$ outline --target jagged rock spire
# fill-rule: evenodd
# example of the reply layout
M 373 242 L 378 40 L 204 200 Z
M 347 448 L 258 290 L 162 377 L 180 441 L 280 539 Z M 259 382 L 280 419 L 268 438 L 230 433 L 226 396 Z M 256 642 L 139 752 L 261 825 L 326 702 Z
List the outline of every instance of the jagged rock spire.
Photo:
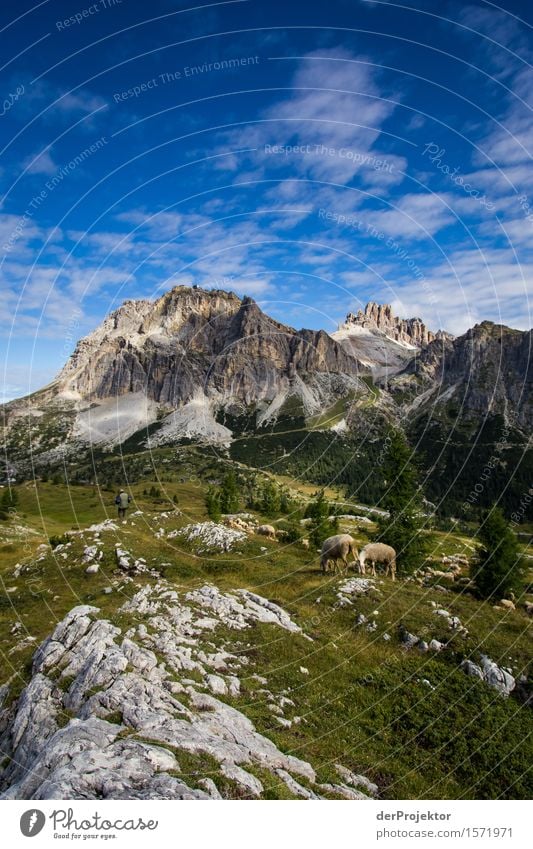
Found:
M 402 319 L 394 315 L 390 304 L 379 304 L 375 302 L 368 302 L 364 311 L 359 309 L 357 313 L 348 313 L 343 329 L 353 325 L 376 331 L 380 331 L 396 341 L 421 348 L 427 345 L 435 339 L 444 336 L 451 338 L 450 334 L 445 334 L 442 330 L 435 333 L 427 328 L 421 318 Z

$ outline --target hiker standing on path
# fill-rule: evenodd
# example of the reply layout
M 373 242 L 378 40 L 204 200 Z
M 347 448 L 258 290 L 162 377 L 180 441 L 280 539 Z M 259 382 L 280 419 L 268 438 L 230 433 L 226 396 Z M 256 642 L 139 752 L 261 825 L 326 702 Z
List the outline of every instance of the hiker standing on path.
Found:
M 127 509 L 131 501 L 131 496 L 126 493 L 122 488 L 115 499 L 115 503 L 118 508 L 118 519 L 125 519 Z

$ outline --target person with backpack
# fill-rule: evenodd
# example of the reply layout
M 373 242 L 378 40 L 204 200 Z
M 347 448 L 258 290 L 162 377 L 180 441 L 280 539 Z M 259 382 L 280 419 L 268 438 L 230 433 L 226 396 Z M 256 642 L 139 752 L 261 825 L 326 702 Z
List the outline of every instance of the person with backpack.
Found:
M 115 503 L 118 508 L 118 519 L 125 519 L 127 509 L 132 499 L 130 495 L 126 493 L 122 488 L 115 498 Z

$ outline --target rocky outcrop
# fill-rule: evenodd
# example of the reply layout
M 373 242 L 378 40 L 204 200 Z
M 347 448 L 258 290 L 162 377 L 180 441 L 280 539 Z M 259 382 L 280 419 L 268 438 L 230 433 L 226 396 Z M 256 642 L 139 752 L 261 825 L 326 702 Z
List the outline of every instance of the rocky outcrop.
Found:
M 258 732 L 250 720 L 227 701 L 240 693 L 239 673 L 249 662 L 245 652 L 242 657 L 235 654 L 235 641 L 230 652 L 216 635 L 219 628 L 242 632 L 258 622 L 299 635 L 302 631 L 280 607 L 251 592 L 222 593 L 211 584 L 181 595 L 164 581 L 140 589 L 119 611 L 125 631 L 98 615 L 98 609 L 84 604 L 71 610 L 34 655 L 31 680 L 13 708 L 2 713 L 1 749 L 5 757 L 0 782 L 3 799 L 197 799 L 222 798 L 219 788 L 232 797 L 261 797 L 265 787 L 253 768 L 270 773 L 272 781 L 283 784 L 295 797 L 318 798 L 325 792 L 341 797 L 366 798 L 362 792 L 344 785 L 317 785 L 315 771 L 309 763 L 281 751 L 272 741 Z M 269 699 L 288 728 L 292 723 L 282 715 L 294 702 L 281 694 L 277 695 L 262 687 L 257 697 Z M 209 777 L 191 768 L 191 758 L 201 758 L 206 773 L 205 758 L 212 760 Z M 252 677 L 248 671 L 248 694 L 252 693 Z M 355 784 L 364 784 L 365 778 L 357 775 Z
M 533 424 L 533 370 L 531 354 L 533 339 L 533 331 L 520 331 L 486 321 L 473 327 L 461 336 L 454 339 L 443 338 L 434 340 L 389 383 L 389 389 L 394 393 L 396 389 L 404 391 L 410 379 L 414 379 L 428 392 L 427 401 L 433 405 L 452 402 L 461 416 L 480 419 L 488 415 L 502 415 L 507 423 L 517 428 L 530 429 Z
M 485 655 L 481 655 L 480 665 L 476 664 L 470 660 L 466 659 L 462 662 L 461 667 L 465 674 L 479 678 L 487 684 L 497 690 L 504 696 L 508 696 L 515 688 L 516 682 L 510 670 L 499 667 L 497 664 Z
M 192 400 L 201 391 L 206 397 L 233 400 L 249 405 L 261 399 L 272 399 L 298 376 L 304 380 L 316 374 L 357 376 L 362 366 L 323 331 L 295 330 L 266 316 L 251 298 L 240 299 L 232 293 L 177 287 L 156 301 L 129 301 L 108 317 L 94 333 L 80 342 L 70 360 L 58 377 L 58 388 L 61 393 L 91 400 L 113 398 L 129 393 L 143 393 L 148 399 L 173 409 Z
M 419 318 L 401 319 L 394 315 L 391 306 L 387 304 L 380 305 L 374 302 L 369 302 L 364 309 L 354 313 L 348 313 L 345 321 L 331 337 L 337 341 L 353 356 L 371 370 L 374 378 L 387 378 L 403 370 L 419 351 L 436 339 L 453 339 L 451 335 L 441 331 L 433 334 Z
M 129 300 L 108 316 L 95 331 L 81 341 L 54 382 L 28 399 L 20 399 L 4 406 L 5 443 L 9 456 L 22 460 L 31 455 L 34 462 L 54 463 L 74 445 L 98 443 L 110 446 L 120 444 L 135 434 L 144 432 L 145 445 L 172 444 L 183 438 L 227 445 L 233 433 L 217 421 L 218 413 L 229 409 L 236 414 L 255 409 L 259 425 L 280 415 L 284 409 L 299 409 L 305 417 L 315 415 L 345 397 L 369 392 L 359 375 L 370 370 L 324 331 L 296 330 L 267 317 L 251 298 L 240 299 L 234 293 L 179 286 L 155 300 Z
M 436 339 L 443 338 L 454 338 L 442 330 L 435 333 L 428 329 L 420 318 L 414 318 L 404 319 L 394 316 L 392 308 L 389 304 L 378 304 L 374 302 L 368 302 L 364 311 L 359 309 L 357 313 L 348 313 L 345 323 L 338 329 L 349 331 L 354 328 L 360 328 L 383 333 L 391 339 L 402 344 L 416 348 L 423 348 Z

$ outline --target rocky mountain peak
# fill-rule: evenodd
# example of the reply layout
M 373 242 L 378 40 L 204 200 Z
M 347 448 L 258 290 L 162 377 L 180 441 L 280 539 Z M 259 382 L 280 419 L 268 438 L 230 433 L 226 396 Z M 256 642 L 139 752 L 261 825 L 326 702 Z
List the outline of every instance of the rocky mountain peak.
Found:
M 358 374 L 367 370 L 361 362 L 323 331 L 297 330 L 268 317 L 251 297 L 241 298 L 230 292 L 178 286 L 154 300 L 127 301 L 117 310 L 108 316 L 94 332 L 79 342 L 74 353 L 54 384 L 53 393 L 78 405 L 76 432 L 80 439 L 95 441 L 122 441 L 137 430 L 155 422 L 162 413 L 168 413 L 168 428 L 172 436 L 198 434 L 227 438 L 230 432 L 218 425 L 214 413 L 236 404 L 254 407 L 267 417 L 274 418 L 290 398 L 308 415 L 312 415 L 351 393 L 368 391 Z
M 355 328 L 361 328 L 371 331 L 382 333 L 400 344 L 416 348 L 422 348 L 438 338 L 454 338 L 443 331 L 434 332 L 428 329 L 419 317 L 406 319 L 400 318 L 394 315 L 390 304 L 379 304 L 375 302 L 368 302 L 363 312 L 360 308 L 357 313 L 349 312 L 344 323 L 339 327 L 339 331 L 348 331 Z

